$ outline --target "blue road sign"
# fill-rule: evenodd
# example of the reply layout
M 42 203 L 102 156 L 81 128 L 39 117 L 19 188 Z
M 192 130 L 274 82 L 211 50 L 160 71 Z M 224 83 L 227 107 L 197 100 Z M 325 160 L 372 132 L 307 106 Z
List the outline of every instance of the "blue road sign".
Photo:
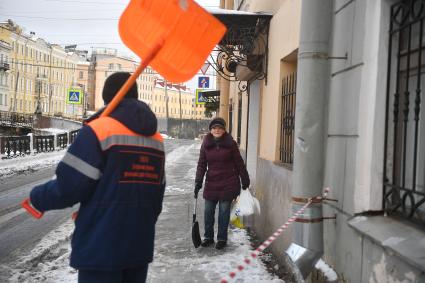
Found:
M 196 89 L 196 97 L 195 104 L 200 105 L 204 105 L 206 101 L 206 100 L 202 93 L 202 89 Z
M 70 88 L 69 90 L 68 88 L 67 103 L 70 104 L 81 104 L 82 102 L 82 90 L 80 89 L 76 89 Z
M 209 77 L 205 76 L 202 76 L 198 77 L 198 88 L 209 88 Z

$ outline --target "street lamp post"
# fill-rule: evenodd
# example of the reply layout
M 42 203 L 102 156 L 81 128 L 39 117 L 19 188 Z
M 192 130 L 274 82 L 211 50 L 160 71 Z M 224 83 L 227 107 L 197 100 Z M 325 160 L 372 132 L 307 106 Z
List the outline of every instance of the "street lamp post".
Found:
M 86 96 L 85 85 L 80 83 L 76 84 L 81 88 L 82 92 L 82 101 L 83 99 L 82 106 L 82 117 L 85 118 L 87 117 L 87 101 Z
M 41 91 L 42 83 L 38 78 L 36 81 L 37 97 L 37 103 L 35 111 L 35 114 L 42 114 L 41 103 Z
M 167 80 L 164 79 L 165 94 L 166 110 L 166 117 L 167 131 L 167 135 L 170 135 L 169 118 L 169 110 L 168 99 L 167 84 Z

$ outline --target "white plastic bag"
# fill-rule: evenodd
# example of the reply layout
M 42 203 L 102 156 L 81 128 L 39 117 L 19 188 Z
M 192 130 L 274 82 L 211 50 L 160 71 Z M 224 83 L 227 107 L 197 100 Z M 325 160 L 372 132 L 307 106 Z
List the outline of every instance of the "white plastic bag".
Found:
M 240 215 L 243 216 L 247 216 L 253 214 L 254 214 L 254 208 L 255 204 L 254 199 L 251 194 L 249 190 L 248 189 L 246 190 L 242 190 L 240 195 L 239 198 L 238 203 L 240 211 Z
M 256 198 L 252 196 L 249 190 L 243 190 L 233 206 L 231 213 L 230 220 L 232 224 L 236 227 L 240 228 L 244 228 L 252 226 L 253 218 L 255 213 L 260 213 L 260 209 L 259 202 Z

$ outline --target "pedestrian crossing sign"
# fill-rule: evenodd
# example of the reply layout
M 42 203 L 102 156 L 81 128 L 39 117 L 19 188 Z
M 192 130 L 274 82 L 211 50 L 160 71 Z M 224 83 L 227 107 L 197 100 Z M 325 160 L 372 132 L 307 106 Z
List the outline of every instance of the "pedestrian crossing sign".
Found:
M 70 88 L 68 89 L 67 98 L 67 103 L 70 104 L 82 104 L 82 95 L 83 97 L 82 90 L 80 89 Z
M 204 105 L 206 101 L 206 99 L 203 94 L 203 89 L 196 89 L 196 98 L 195 102 L 197 102 L 194 104 L 199 105 Z

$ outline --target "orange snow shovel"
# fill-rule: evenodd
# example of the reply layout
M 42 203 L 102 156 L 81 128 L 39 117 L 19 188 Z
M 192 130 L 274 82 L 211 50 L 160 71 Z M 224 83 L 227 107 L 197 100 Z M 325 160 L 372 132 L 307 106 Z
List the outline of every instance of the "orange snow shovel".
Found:
M 119 23 L 119 33 L 124 43 L 128 47 L 142 59 L 141 63 L 108 105 L 101 115 L 102 117 L 110 114 L 120 102 L 145 68 L 149 65 L 167 80 L 175 83 L 187 81 L 194 76 L 204 63 L 209 54 L 225 33 L 226 29 L 222 23 L 192 0 L 131 0 L 129 4 L 121 16 Z M 43 214 L 32 207 L 29 199 L 25 199 L 21 204 L 30 214 L 37 218 L 41 218 Z
M 148 64 L 168 81 L 177 83 L 186 81 L 193 77 L 205 61 L 209 54 L 225 33 L 226 29 L 222 23 L 192 0 L 131 0 L 121 17 L 119 23 L 119 31 L 121 38 L 126 45 L 142 59 L 142 63 L 127 81 L 109 104 L 101 116 L 107 116 L 113 111 Z

